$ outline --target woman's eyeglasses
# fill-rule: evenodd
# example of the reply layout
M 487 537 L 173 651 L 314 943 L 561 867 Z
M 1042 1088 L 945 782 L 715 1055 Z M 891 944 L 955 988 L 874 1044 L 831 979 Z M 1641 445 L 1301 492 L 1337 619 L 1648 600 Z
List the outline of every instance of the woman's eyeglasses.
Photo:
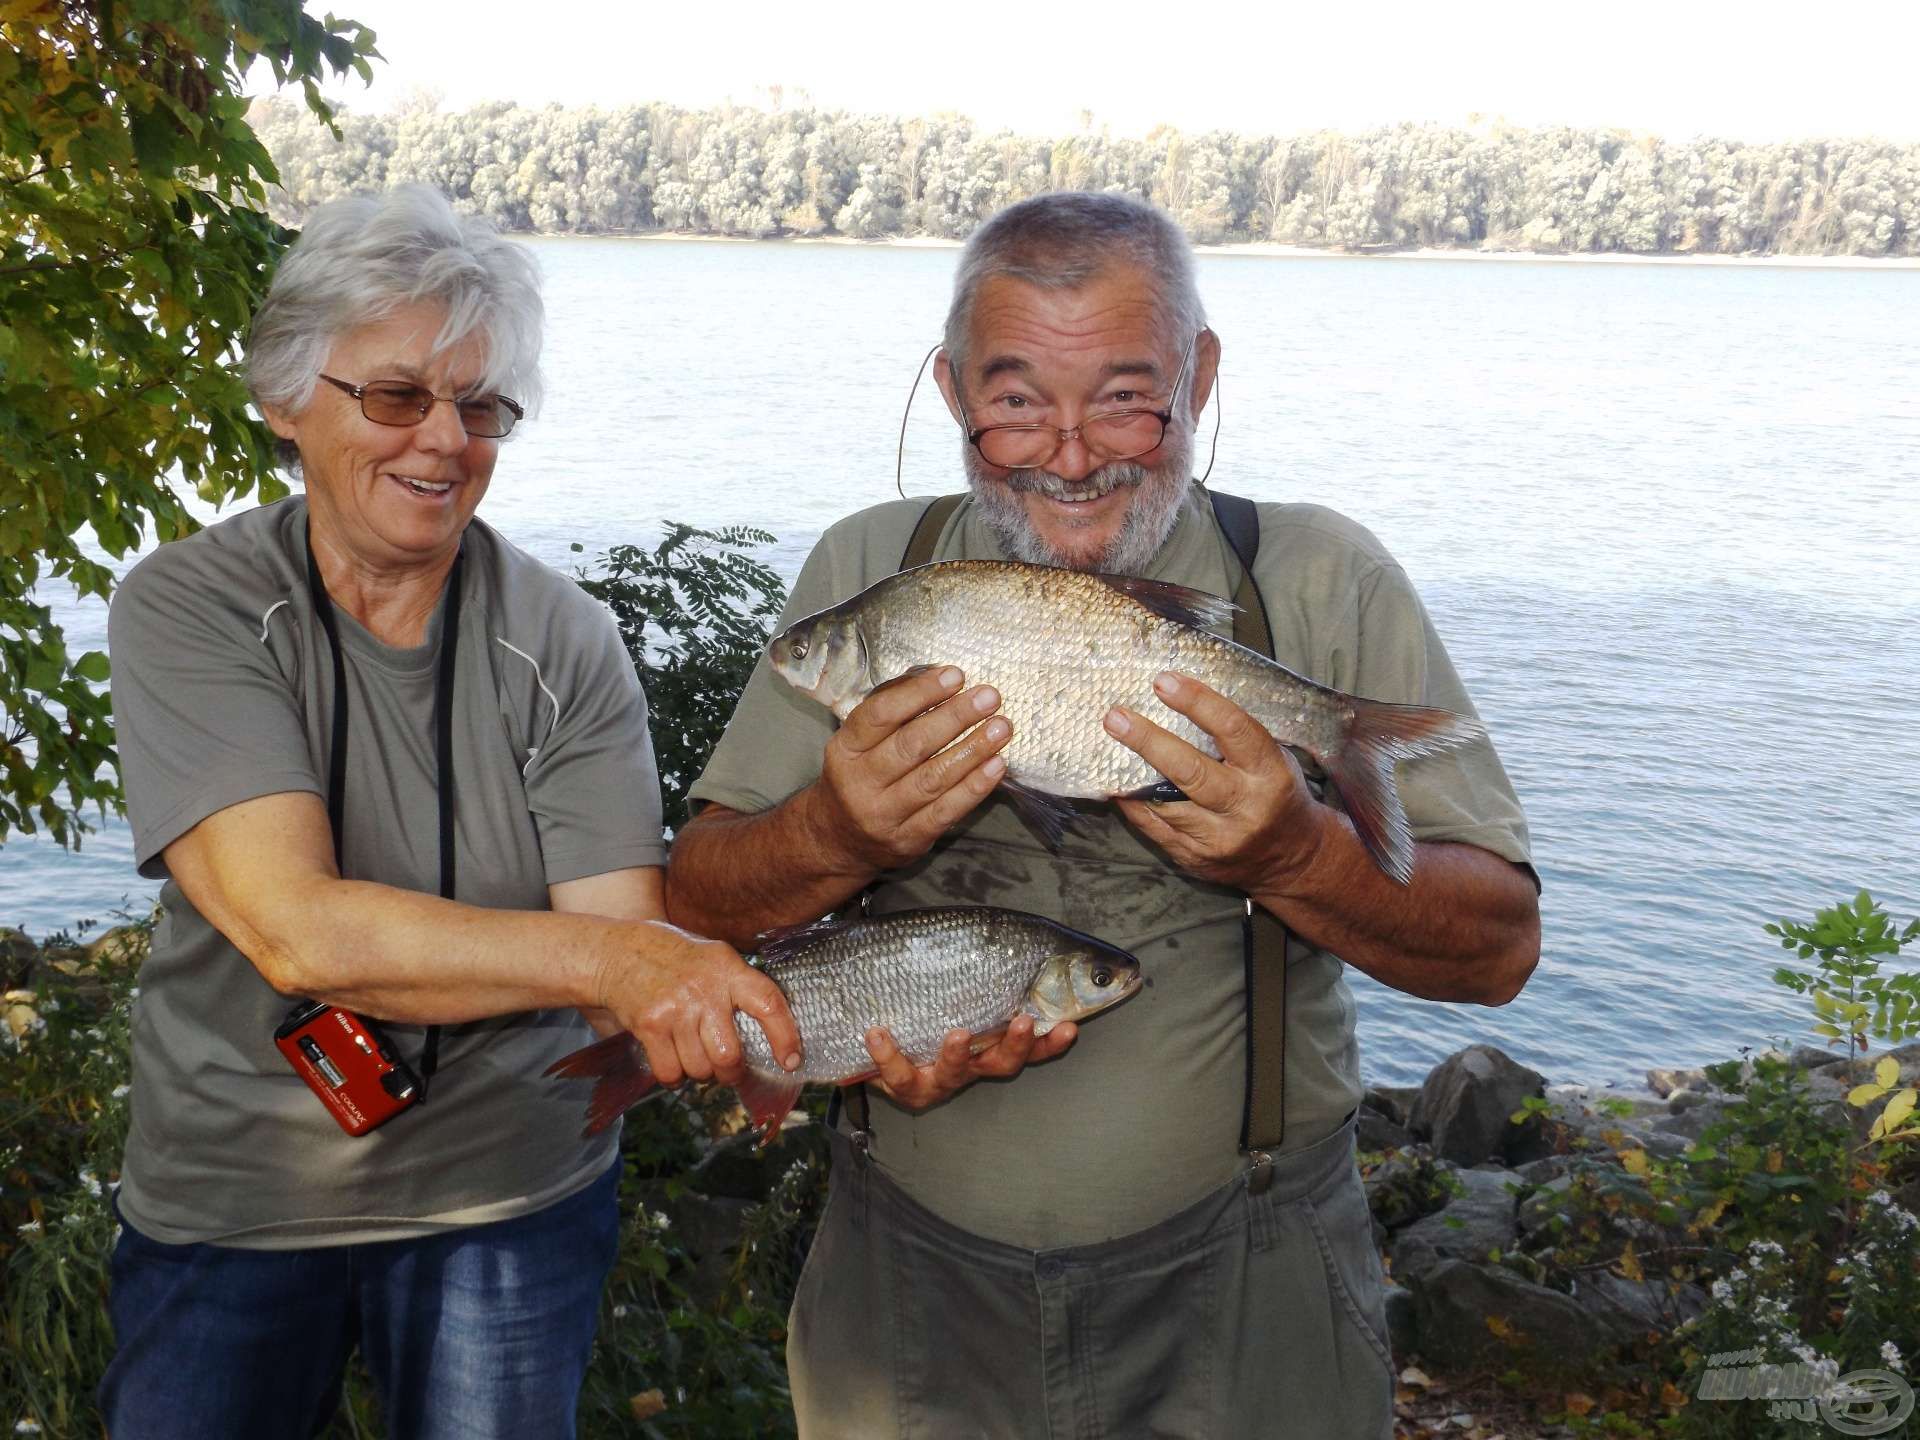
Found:
M 423 385 L 402 381 L 377 381 L 358 386 L 322 373 L 318 377 L 356 399 L 365 418 L 377 424 L 395 427 L 411 427 L 422 423 L 438 400 L 453 404 L 464 432 L 476 438 L 500 438 L 506 436 L 524 415 L 523 406 L 505 396 L 478 396 L 463 398 L 437 395 Z

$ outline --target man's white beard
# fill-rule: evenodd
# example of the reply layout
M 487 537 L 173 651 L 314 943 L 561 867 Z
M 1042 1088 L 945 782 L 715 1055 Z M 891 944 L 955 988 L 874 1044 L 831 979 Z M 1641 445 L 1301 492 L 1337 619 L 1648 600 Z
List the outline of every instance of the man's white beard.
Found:
M 1191 437 L 1169 435 L 1162 447 L 1167 457 L 1151 470 L 1131 461 L 1112 461 L 1075 483 L 1043 470 L 1012 471 L 1003 477 L 991 473 L 972 445 L 962 440 L 963 468 L 983 519 L 1012 558 L 1030 563 L 1124 575 L 1141 575 L 1164 545 L 1176 526 L 1191 476 Z M 1034 531 L 1019 496 L 1034 491 L 1053 496 L 1092 494 L 1098 496 L 1128 486 L 1134 490 L 1120 531 L 1099 554 L 1076 557 L 1049 544 Z

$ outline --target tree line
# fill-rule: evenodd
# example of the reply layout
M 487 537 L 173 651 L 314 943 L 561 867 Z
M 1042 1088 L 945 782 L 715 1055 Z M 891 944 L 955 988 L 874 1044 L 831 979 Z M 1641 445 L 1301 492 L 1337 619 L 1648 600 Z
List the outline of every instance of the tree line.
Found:
M 1262 241 L 1353 250 L 1429 246 L 1542 252 L 1920 256 L 1920 145 L 1840 138 L 1758 144 L 1703 138 L 1677 142 L 1613 129 L 1522 128 L 1491 120 L 1462 126 L 1404 124 L 1365 132 L 1253 136 L 1159 128 L 1144 138 L 1115 137 L 1091 127 L 1055 139 L 984 130 L 960 115 L 899 118 L 802 107 L 685 109 L 658 102 L 611 109 L 490 103 L 450 112 L 423 98 L 386 114 L 341 113 L 338 140 L 296 100 L 257 101 L 249 118 L 281 173 L 272 204 L 292 224 L 317 203 L 357 189 L 423 180 L 510 230 L 583 233 L 666 231 L 736 236 L 963 237 L 1000 206 L 1052 189 L 1131 192 L 1167 208 L 1199 243 Z

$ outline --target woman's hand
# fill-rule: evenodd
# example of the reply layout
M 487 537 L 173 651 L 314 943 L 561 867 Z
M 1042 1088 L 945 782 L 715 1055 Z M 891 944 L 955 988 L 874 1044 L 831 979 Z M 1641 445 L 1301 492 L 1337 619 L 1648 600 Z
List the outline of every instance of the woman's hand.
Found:
M 800 1036 L 782 991 L 769 977 L 747 965 L 730 945 L 694 935 L 660 920 L 632 925 L 630 943 L 601 965 L 597 999 L 644 1047 L 650 1067 L 661 1084 L 671 1086 L 685 1079 L 737 1084 L 745 1074 L 744 1055 L 733 1017 L 736 1010 L 756 1021 L 766 1034 L 775 1057 L 789 1070 L 798 1068 L 801 1058 Z

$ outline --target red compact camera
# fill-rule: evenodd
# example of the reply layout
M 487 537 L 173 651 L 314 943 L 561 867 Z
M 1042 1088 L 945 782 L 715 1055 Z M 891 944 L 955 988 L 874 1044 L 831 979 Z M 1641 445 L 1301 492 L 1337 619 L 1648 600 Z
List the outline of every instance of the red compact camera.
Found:
M 344 1130 L 351 1136 L 363 1135 L 416 1103 L 420 1093 L 420 1079 L 371 1023 L 349 1011 L 317 1001 L 307 1001 L 295 1007 L 275 1031 L 275 1043 L 298 1075 L 314 1090 Z

